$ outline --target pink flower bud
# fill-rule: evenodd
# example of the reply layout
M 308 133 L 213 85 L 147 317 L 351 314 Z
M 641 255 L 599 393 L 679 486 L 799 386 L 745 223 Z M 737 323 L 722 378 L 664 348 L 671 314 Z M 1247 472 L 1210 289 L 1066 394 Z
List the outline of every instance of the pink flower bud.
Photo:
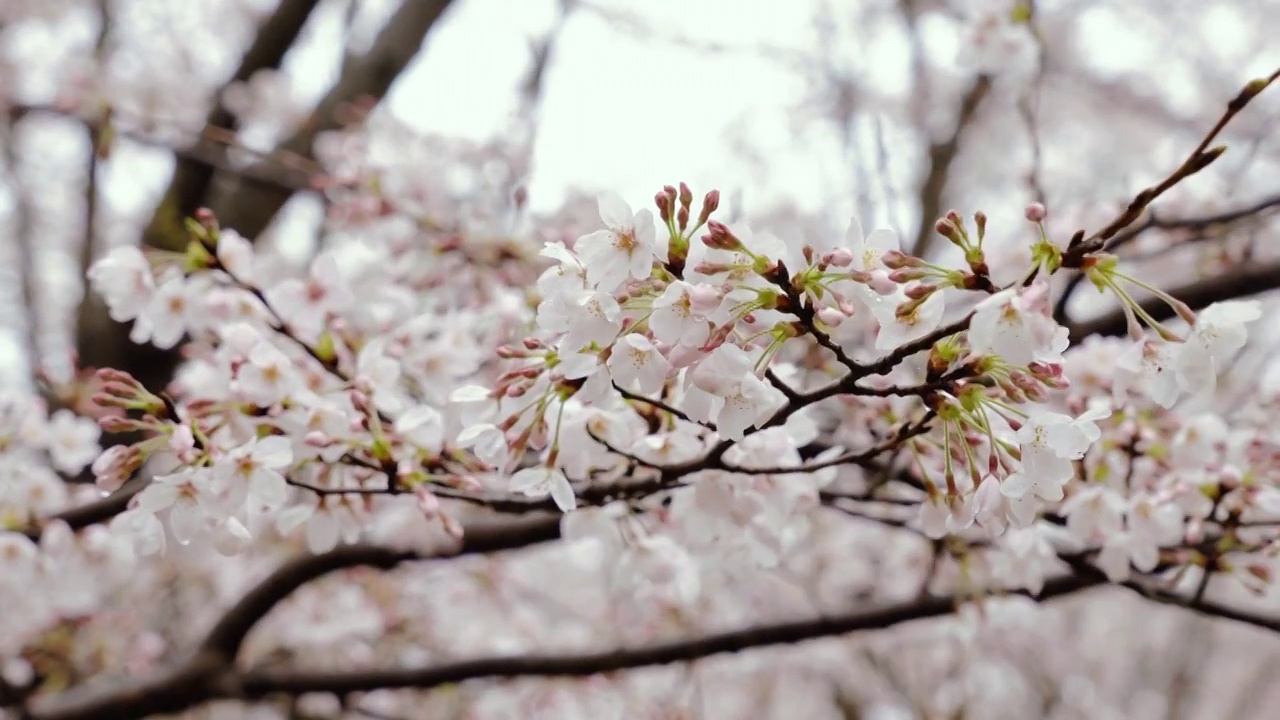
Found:
M 669 223 L 671 218 L 671 205 L 670 198 L 663 192 L 659 192 L 654 196 L 654 201 L 659 211 L 659 216 L 664 223 Z
M 702 225 L 707 223 L 711 215 L 718 207 L 720 200 L 720 195 L 719 191 L 713 189 L 705 195 L 697 224 Z
M 703 243 L 711 248 L 735 251 L 743 247 L 741 242 L 725 224 L 712 220 L 707 222 L 708 233 L 702 237 Z
M 1268 566 L 1257 563 L 1246 566 L 1246 570 L 1249 574 L 1265 583 L 1270 583 L 1272 578 L 1272 571 Z
M 682 181 L 679 184 L 679 189 L 678 200 L 681 207 L 687 210 L 691 205 L 693 197 L 692 192 L 686 183 Z
M 937 286 L 929 283 L 913 283 L 905 288 L 905 294 L 909 299 L 917 300 L 927 298 L 937 290 Z
M 1047 215 L 1046 207 L 1042 204 L 1037 202 L 1027 206 L 1025 210 L 1025 216 L 1027 220 L 1038 223 L 1043 221 Z
M 196 443 L 193 431 L 191 427 L 185 424 L 180 424 L 175 427 L 173 432 L 168 439 L 168 445 L 169 449 L 176 453 L 180 454 L 192 450 L 196 447 Z
M 818 320 L 824 324 L 831 327 L 836 327 L 840 325 L 845 318 L 844 314 L 834 308 L 828 306 L 824 306 L 817 311 L 816 315 Z
M 852 264 L 854 258 L 852 252 L 846 248 L 837 248 L 824 256 L 824 260 L 829 264 L 835 267 L 847 267 Z
M 887 269 L 894 270 L 909 267 L 914 267 L 919 265 L 920 261 L 919 259 L 898 250 L 890 250 L 881 255 L 881 262 Z
M 1198 518 L 1191 518 L 1187 524 L 1185 532 L 1185 541 L 1189 544 L 1197 544 L 1203 541 L 1204 537 L 1204 524 L 1202 520 Z
M 316 430 L 312 430 L 305 434 L 303 440 L 307 446 L 317 448 L 324 448 L 328 446 L 333 442 L 332 438 L 322 431 Z
M 944 217 L 936 221 L 934 228 L 936 232 L 946 238 L 954 240 L 959 234 L 958 229 L 954 223 Z

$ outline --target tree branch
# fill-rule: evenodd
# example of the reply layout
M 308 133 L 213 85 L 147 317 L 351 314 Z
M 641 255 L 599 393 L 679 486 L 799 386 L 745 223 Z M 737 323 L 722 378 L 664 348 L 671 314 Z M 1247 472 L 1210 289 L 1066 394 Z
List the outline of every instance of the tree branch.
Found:
M 1280 194 L 1274 194 L 1247 206 L 1208 215 L 1166 219 L 1158 217 L 1154 212 L 1148 213 L 1146 221 L 1115 236 L 1109 245 L 1113 251 L 1131 243 L 1150 230 L 1180 230 L 1195 233 L 1204 232 L 1213 228 L 1233 225 L 1244 221 L 1260 219 L 1280 206 Z M 1061 324 L 1067 323 L 1066 308 L 1075 292 L 1084 281 L 1084 274 L 1077 273 L 1067 282 L 1054 308 L 1054 319 Z M 1124 256 L 1129 260 L 1145 259 L 1149 255 L 1138 256 Z M 1192 239 L 1208 240 L 1223 236 L 1224 234 Z
M 340 695 L 386 688 L 430 688 L 479 678 L 552 677 L 584 677 L 623 670 L 697 660 L 710 656 L 891 627 L 905 622 L 950 614 L 957 608 L 958 598 L 949 595 L 910 601 L 847 614 L 751 627 L 639 648 L 579 655 L 555 655 L 489 658 L 429 667 L 347 672 L 309 673 L 267 670 L 246 673 L 240 683 L 246 698 L 258 698 L 280 693 L 332 692 Z M 1048 581 L 1038 598 L 1044 600 L 1068 595 L 1106 582 L 1069 575 Z M 1004 594 L 1028 594 L 1018 590 Z
M 1170 294 L 1190 305 L 1192 309 L 1197 310 L 1216 302 L 1263 293 L 1280 287 L 1280 262 L 1266 265 L 1252 266 L 1208 278 L 1171 290 Z M 1067 324 L 1073 345 L 1091 335 L 1116 336 L 1124 335 L 1127 327 L 1123 311 L 1116 310 L 1091 320 Z M 1152 297 L 1141 302 L 1142 307 L 1159 322 L 1173 317 L 1174 312 L 1171 307 L 1159 299 Z
M 510 550 L 558 539 L 560 516 L 546 515 L 512 523 L 466 527 L 462 541 L 424 551 L 368 545 L 345 546 L 325 554 L 300 557 L 287 563 L 252 589 L 222 616 L 191 658 L 176 668 L 131 686 L 100 692 L 71 692 L 34 705 L 27 716 L 33 720 L 123 720 L 179 712 L 214 699 L 242 697 L 245 679 L 235 671 L 234 662 L 243 640 L 258 622 L 283 599 L 306 583 L 338 570 L 364 565 L 388 570 L 404 562 Z
M 201 206 L 212 182 L 215 169 L 225 164 L 207 162 L 192 153 L 182 153 L 179 158 L 169 185 L 144 234 L 144 244 L 178 251 L 184 247 L 186 236 L 182 220 Z M 223 89 L 235 83 L 248 81 L 259 70 L 279 68 L 285 55 L 294 44 L 312 13 L 319 4 L 319 0 L 281 0 L 274 13 L 261 24 L 254 40 L 243 56 L 240 64 Z M 214 105 L 206 117 L 205 126 L 234 132 L 237 126 L 236 119 L 223 105 L 220 96 L 214 98 Z
M 956 128 L 949 138 L 942 142 L 930 144 L 928 151 L 928 163 L 924 179 L 919 192 L 919 224 L 915 240 L 911 246 L 911 253 L 919 257 L 926 257 L 935 234 L 934 224 L 944 211 L 943 200 L 952 165 L 958 154 L 963 134 L 971 124 L 979 106 L 990 90 L 991 80 L 987 75 L 980 75 L 961 99 Z
M 278 147 L 279 151 L 311 158 L 313 142 L 320 133 L 339 128 L 339 108 L 362 98 L 381 99 L 399 75 L 420 50 L 425 36 L 449 5 L 451 0 L 404 0 L 375 40 L 370 52 L 346 64 L 336 84 L 318 104 L 307 121 Z M 212 209 L 222 226 L 232 228 L 251 239 L 259 236 L 291 196 L 292 192 L 257 182 L 251 176 L 238 176 L 223 184 L 215 185 L 206 205 Z

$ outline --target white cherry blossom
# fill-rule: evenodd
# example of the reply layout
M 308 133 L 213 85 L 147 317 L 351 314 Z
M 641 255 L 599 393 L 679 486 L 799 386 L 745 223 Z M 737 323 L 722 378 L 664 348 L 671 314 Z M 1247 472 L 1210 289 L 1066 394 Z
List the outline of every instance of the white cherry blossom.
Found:
M 539 498 L 550 495 L 561 511 L 568 512 L 574 509 L 577 503 L 572 487 L 564 473 L 558 469 L 544 466 L 537 466 L 520 470 L 511 477 L 509 485 L 511 491 L 523 494 L 529 497 Z
M 603 291 L 612 291 L 628 279 L 640 280 L 649 277 L 656 254 L 656 236 L 652 213 L 646 208 L 633 213 L 625 201 L 614 193 L 601 193 L 598 200 L 600 216 L 607 228 L 579 238 L 573 248 L 584 263 L 588 280 Z
M 669 363 L 648 338 L 640 334 L 632 333 L 623 336 L 614 345 L 607 364 L 614 381 L 623 387 L 635 390 L 644 395 L 657 394 L 662 387 L 671 368 Z

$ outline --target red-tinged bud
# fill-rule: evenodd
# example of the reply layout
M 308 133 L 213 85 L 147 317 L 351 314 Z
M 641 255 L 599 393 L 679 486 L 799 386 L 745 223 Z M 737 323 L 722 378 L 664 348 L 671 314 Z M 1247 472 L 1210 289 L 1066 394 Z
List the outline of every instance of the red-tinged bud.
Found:
M 214 230 L 218 229 L 218 222 L 215 215 L 212 210 L 206 207 L 202 207 L 195 210 L 193 216 L 195 220 L 208 230 Z
M 138 421 L 126 417 L 106 415 L 98 418 L 99 427 L 105 432 L 110 433 L 125 433 L 140 429 Z
M 958 211 L 953 209 L 946 212 L 945 218 L 958 228 L 963 228 L 963 220 Z
M 690 210 L 686 207 L 682 207 L 677 210 L 676 216 L 677 218 L 677 226 L 680 231 L 685 231 L 688 226 L 690 215 Z
M 687 211 L 691 206 L 693 198 L 692 191 L 684 181 L 679 183 L 679 190 L 678 199 L 680 206 Z
M 823 262 L 835 267 L 845 268 L 852 264 L 854 258 L 852 252 L 846 248 L 837 248 L 824 255 Z
M 742 249 L 742 243 L 727 226 L 718 221 L 710 220 L 707 224 L 708 234 L 703 236 L 702 240 L 708 247 L 733 251 Z
M 353 407 L 359 412 L 366 415 L 373 414 L 375 410 L 369 395 L 358 389 L 353 389 L 349 391 L 349 396 L 352 402 Z
M 531 351 L 543 349 L 546 347 L 545 343 L 536 337 L 526 337 L 521 341 L 525 348 Z
M 890 281 L 900 284 L 922 279 L 927 277 L 927 273 L 922 269 L 916 268 L 903 268 L 891 272 L 888 277 Z
M 874 279 L 873 274 L 867 271 L 856 269 L 847 270 L 847 276 L 855 282 L 865 284 L 871 283 Z
M 894 270 L 909 267 L 916 267 L 920 265 L 921 261 L 920 259 L 897 250 L 891 250 L 884 253 L 881 258 L 881 261 L 887 269 Z
M 710 352 L 714 350 L 724 343 L 732 332 L 734 327 L 734 323 L 727 323 L 719 328 L 715 329 L 701 349 L 704 352 Z
M 523 396 L 528 391 L 527 387 L 513 384 L 507 387 L 505 393 L 506 397 L 511 398 L 518 398 Z
M 1268 566 L 1257 563 L 1249 564 L 1245 569 L 1249 574 L 1265 583 L 1271 583 L 1272 579 L 1272 571 Z
M 1027 220 L 1037 223 L 1043 222 L 1047 215 L 1047 210 L 1043 204 L 1036 202 L 1027 206 L 1025 210 L 1025 216 Z
M 698 221 L 699 226 L 707 223 L 712 213 L 718 208 L 720 200 L 720 195 L 719 191 L 714 189 L 705 194 Z
M 672 209 L 669 197 L 664 192 L 659 192 L 654 196 L 654 201 L 659 211 L 659 215 L 664 223 L 669 223 L 672 217 L 671 213 Z
M 815 250 L 812 245 L 806 243 L 802 248 L 802 255 L 806 263 L 810 265 L 814 263 Z
M 974 219 L 977 231 L 979 241 L 984 240 L 988 218 L 984 212 L 979 210 L 974 215 Z
M 89 399 L 90 405 L 97 410 L 106 410 L 120 407 L 116 398 L 105 393 L 99 392 L 92 394 Z
M 506 345 L 502 345 L 495 349 L 495 353 L 499 358 L 506 359 L 512 359 L 527 356 L 522 351 L 518 351 L 510 346 Z
M 1069 388 L 1072 384 L 1069 378 L 1059 374 L 1059 376 L 1039 377 L 1040 382 L 1047 387 L 1060 390 Z
M 947 218 L 941 218 L 935 222 L 934 228 L 937 233 L 949 239 L 955 239 L 959 234 L 957 226 Z
M 1165 300 L 1170 306 L 1185 322 L 1194 327 L 1197 321 L 1196 313 L 1186 303 L 1171 296 Z
M 905 288 L 904 292 L 907 297 L 914 300 L 921 300 L 927 298 L 937 290 L 937 286 L 932 284 L 924 283 L 913 283 Z
M 988 456 L 988 473 L 994 476 L 998 474 L 1000 462 L 997 454 L 994 449 Z

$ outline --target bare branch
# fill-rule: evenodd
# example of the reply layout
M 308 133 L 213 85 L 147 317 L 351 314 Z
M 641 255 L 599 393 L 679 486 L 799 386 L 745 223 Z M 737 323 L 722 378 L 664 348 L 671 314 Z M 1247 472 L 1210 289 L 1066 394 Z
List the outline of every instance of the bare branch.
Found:
M 919 224 L 916 237 L 910 251 L 916 256 L 925 257 L 935 236 L 934 224 L 944 211 L 943 200 L 952 165 L 958 154 L 963 135 L 972 122 L 979 106 L 990 90 L 991 80 L 987 75 L 980 75 L 961 99 L 956 127 L 953 133 L 943 142 L 931 144 L 928 151 L 928 162 L 924 180 L 919 191 Z
M 314 141 L 319 134 L 339 127 L 340 107 L 364 98 L 381 99 L 399 75 L 420 50 L 425 36 L 449 5 L 451 0 L 404 0 L 375 40 L 370 51 L 346 64 L 338 80 L 299 129 L 279 146 L 277 150 L 310 158 Z M 252 239 L 261 234 L 292 194 L 276 186 L 263 185 L 249 176 L 239 176 L 222 185 L 216 185 L 205 204 L 212 209 L 223 226 L 232 228 Z
M 1169 291 L 1171 295 L 1185 302 L 1196 310 L 1220 301 L 1249 296 L 1280 288 L 1280 262 L 1265 265 L 1251 266 L 1224 273 Z M 1116 310 L 1095 319 L 1066 325 L 1069 329 L 1072 343 L 1078 343 L 1090 335 L 1119 336 L 1125 334 L 1127 325 L 1123 312 Z M 1174 317 L 1173 309 L 1158 298 L 1148 298 L 1140 304 L 1158 322 Z
M 287 563 L 252 589 L 220 618 L 192 657 L 177 668 L 134 685 L 102 692 L 67 693 L 31 707 L 28 717 L 32 720 L 122 720 L 181 711 L 214 699 L 244 696 L 245 679 L 237 673 L 233 662 L 245 637 L 270 610 L 299 587 L 334 571 L 362 565 L 388 570 L 404 562 L 511 550 L 559 538 L 559 516 L 547 515 L 518 522 L 466 528 L 461 542 L 425 551 L 366 545 L 346 546 L 321 555 L 304 556 Z
M 1151 230 L 1184 231 L 1195 233 L 1204 233 L 1214 228 L 1230 228 L 1236 224 L 1252 220 L 1256 221 L 1280 207 L 1280 194 L 1275 194 L 1243 207 L 1207 215 L 1167 219 L 1161 218 L 1151 211 L 1144 222 L 1115 236 L 1109 245 L 1113 251 L 1129 244 Z M 1067 323 L 1066 309 L 1071 298 L 1084 280 L 1084 274 L 1075 274 L 1068 282 L 1054 307 L 1054 319 L 1060 323 Z M 1207 240 L 1227 236 L 1226 231 L 1217 234 L 1195 238 Z M 1141 259 L 1148 256 L 1138 256 L 1128 255 L 1129 259 Z
M 170 183 L 144 234 L 144 244 L 180 251 L 185 238 L 182 221 L 202 205 L 213 179 L 215 169 L 226 164 L 207 162 L 195 153 L 181 153 Z M 280 67 L 285 55 L 295 42 L 313 11 L 319 4 L 319 0 L 281 0 L 274 13 L 263 22 L 235 72 L 224 86 L 247 81 L 258 71 Z M 220 96 L 214 98 L 214 105 L 205 120 L 206 127 L 234 131 L 236 127 L 235 117 L 223 106 Z M 204 134 L 193 147 L 198 147 L 204 139 Z

